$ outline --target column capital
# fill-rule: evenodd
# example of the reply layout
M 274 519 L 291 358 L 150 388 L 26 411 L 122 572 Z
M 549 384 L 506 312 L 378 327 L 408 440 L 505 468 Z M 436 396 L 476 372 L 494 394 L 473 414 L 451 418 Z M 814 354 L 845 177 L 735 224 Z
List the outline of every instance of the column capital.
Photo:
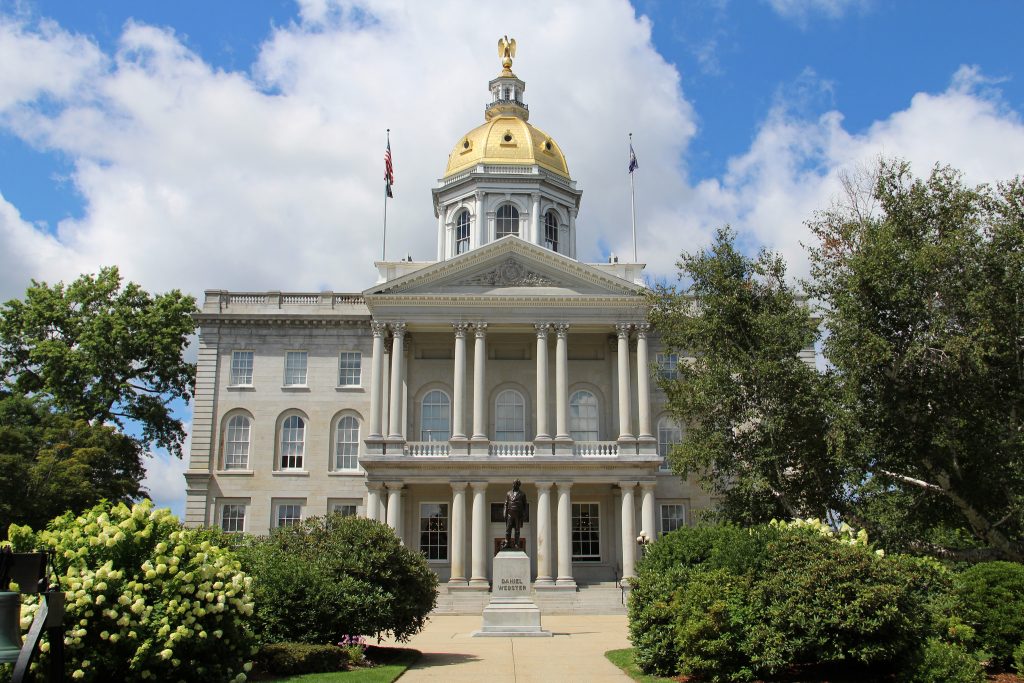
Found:
M 620 322 L 615 324 L 615 329 L 619 339 L 625 339 L 629 336 L 632 325 L 631 323 Z
M 552 325 L 551 323 L 535 323 L 534 325 L 536 332 L 537 337 L 542 339 L 546 339 L 548 335 L 550 329 Z
M 559 490 L 567 491 L 572 488 L 574 482 L 560 482 L 555 483 Z
M 636 487 L 638 482 L 635 480 L 631 480 L 627 481 L 622 481 L 618 482 L 619 488 L 624 491 L 628 491 L 632 492 Z
M 475 336 L 476 338 L 481 339 L 485 337 L 488 324 L 487 322 L 478 322 L 473 324 Z
M 371 332 L 374 337 L 381 337 L 385 336 L 388 326 L 386 322 L 374 320 L 370 321 Z
M 466 334 L 467 329 L 469 328 L 470 324 L 466 322 L 454 322 L 452 324 L 454 332 L 456 338 L 464 338 Z
M 396 491 L 401 490 L 404 486 L 404 482 L 386 482 L 386 485 L 389 491 Z
M 534 484 L 538 491 L 547 491 L 551 489 L 555 482 L 547 481 L 539 481 Z
M 485 491 L 487 489 L 489 482 L 483 481 L 485 482 L 470 482 L 470 485 L 475 492 Z
M 641 322 L 635 324 L 636 333 L 638 338 L 646 338 L 646 337 L 650 330 L 651 326 L 649 322 Z
M 389 323 L 392 333 L 395 337 L 404 336 L 406 329 L 407 324 L 403 321 L 393 321 Z
M 453 491 L 458 492 L 466 490 L 467 486 L 468 486 L 468 482 L 462 481 L 454 481 L 450 483 L 451 487 Z
M 657 482 L 651 481 L 641 481 L 640 484 L 641 490 L 646 493 L 649 492 L 653 492 L 656 487 Z
M 383 482 L 375 481 L 366 481 L 365 485 L 368 490 L 380 491 L 383 487 Z
M 553 326 L 559 338 L 566 338 L 570 325 L 567 323 L 554 323 Z

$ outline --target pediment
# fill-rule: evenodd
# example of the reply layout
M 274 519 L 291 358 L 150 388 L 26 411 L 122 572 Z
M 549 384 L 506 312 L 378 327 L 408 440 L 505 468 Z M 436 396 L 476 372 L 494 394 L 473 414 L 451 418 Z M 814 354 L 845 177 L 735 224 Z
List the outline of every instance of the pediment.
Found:
M 513 237 L 508 237 L 452 259 L 440 262 L 366 290 L 365 294 L 372 297 L 392 295 L 403 296 L 495 296 L 588 296 L 592 297 L 625 296 L 633 297 L 644 288 L 633 283 L 610 275 L 588 265 Z

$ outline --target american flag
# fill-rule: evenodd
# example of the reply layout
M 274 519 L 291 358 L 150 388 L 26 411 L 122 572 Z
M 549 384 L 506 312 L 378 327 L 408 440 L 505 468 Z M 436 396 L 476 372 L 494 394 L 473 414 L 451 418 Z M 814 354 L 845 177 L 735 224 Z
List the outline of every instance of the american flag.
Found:
M 394 183 L 394 173 L 389 138 L 388 140 L 385 155 L 384 154 L 385 167 L 386 197 L 393 198 L 392 186 Z
M 631 175 L 638 167 L 638 163 L 631 142 L 630 145 L 630 157 L 628 171 Z

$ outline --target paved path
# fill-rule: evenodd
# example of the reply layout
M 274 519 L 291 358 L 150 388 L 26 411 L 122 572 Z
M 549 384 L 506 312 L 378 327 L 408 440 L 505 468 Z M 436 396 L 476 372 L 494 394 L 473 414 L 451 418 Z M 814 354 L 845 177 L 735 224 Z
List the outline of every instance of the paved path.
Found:
M 543 616 L 542 626 L 554 634 L 551 638 L 472 638 L 471 633 L 481 627 L 481 616 L 439 615 L 432 617 L 424 630 L 405 645 L 420 650 L 424 656 L 400 678 L 400 683 L 414 683 L 418 681 L 485 681 L 489 683 L 541 683 L 552 681 L 559 683 L 629 681 L 630 679 L 604 657 L 605 651 L 629 647 L 626 616 L 581 615 L 573 616 Z

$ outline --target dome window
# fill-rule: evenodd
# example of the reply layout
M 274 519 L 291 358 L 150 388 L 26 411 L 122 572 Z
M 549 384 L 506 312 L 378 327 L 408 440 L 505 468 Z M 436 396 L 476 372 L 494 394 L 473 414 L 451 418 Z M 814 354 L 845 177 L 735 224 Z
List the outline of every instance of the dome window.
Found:
M 555 252 L 559 252 L 558 229 L 558 221 L 555 211 L 548 211 L 545 216 L 544 222 L 545 230 L 545 247 Z
M 513 141 L 513 137 L 511 131 L 507 129 L 502 138 L 504 143 L 510 143 Z
M 458 215 L 456 221 L 456 254 L 461 254 L 467 252 L 470 246 L 470 216 L 468 210 L 463 210 Z
M 552 148 L 552 144 L 550 140 L 546 141 L 545 140 L 544 147 L 545 151 L 551 152 Z
M 504 204 L 498 208 L 496 215 L 496 233 L 495 238 L 498 239 L 511 235 L 519 236 L 519 213 L 515 206 L 511 204 Z
M 468 139 L 463 141 L 463 148 L 468 150 L 470 148 L 470 144 L 468 140 Z

